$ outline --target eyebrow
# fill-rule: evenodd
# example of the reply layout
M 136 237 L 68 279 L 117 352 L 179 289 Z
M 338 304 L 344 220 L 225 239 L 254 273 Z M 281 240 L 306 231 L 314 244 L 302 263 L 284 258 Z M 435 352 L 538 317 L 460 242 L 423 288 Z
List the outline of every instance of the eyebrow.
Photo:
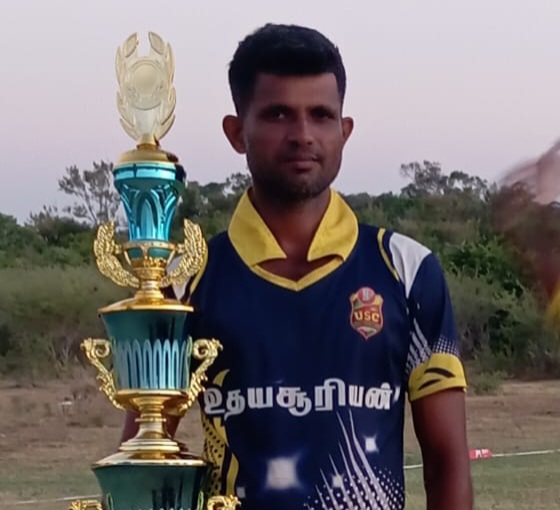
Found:
M 273 110 L 284 111 L 290 111 L 295 109 L 295 108 L 285 103 L 281 103 L 275 102 L 276 103 L 265 104 L 259 108 L 259 112 L 264 112 Z M 338 108 L 326 103 L 317 103 L 305 108 L 310 111 L 324 110 L 334 114 L 338 113 Z

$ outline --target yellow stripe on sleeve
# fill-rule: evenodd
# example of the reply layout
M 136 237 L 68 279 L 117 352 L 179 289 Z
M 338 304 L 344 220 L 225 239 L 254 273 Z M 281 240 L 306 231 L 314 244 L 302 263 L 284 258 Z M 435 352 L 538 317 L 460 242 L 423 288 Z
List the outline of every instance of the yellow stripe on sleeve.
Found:
M 409 401 L 413 401 L 420 398 L 445 390 L 453 388 L 461 388 L 466 389 L 467 385 L 463 366 L 460 360 L 454 355 L 445 353 L 436 353 L 431 355 L 429 359 L 415 368 L 412 372 L 409 379 Z

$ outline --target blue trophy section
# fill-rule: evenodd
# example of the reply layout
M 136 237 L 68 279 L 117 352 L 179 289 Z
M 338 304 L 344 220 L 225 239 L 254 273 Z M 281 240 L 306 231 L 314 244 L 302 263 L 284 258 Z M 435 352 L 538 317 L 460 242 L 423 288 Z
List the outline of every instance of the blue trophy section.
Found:
M 169 243 L 171 226 L 181 191 L 184 187 L 186 175 L 182 166 L 176 163 L 159 161 L 118 164 L 114 169 L 114 184 L 120 195 L 127 218 L 129 235 L 129 243 L 156 242 Z M 172 250 L 165 247 L 151 246 L 148 254 L 153 257 L 168 258 Z M 138 248 L 133 248 L 126 251 L 131 259 L 142 257 L 142 251 Z
M 115 374 L 115 382 L 117 390 L 187 390 L 190 381 L 189 362 L 192 351 L 192 341 L 188 333 L 188 320 L 190 313 L 184 310 L 168 310 L 160 309 L 136 309 L 115 311 L 101 314 L 112 348 L 113 370 Z

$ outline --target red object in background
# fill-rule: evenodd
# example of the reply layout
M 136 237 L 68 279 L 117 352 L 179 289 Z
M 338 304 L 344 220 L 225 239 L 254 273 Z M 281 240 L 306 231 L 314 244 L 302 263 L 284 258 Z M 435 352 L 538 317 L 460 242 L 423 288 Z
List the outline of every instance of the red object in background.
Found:
M 469 451 L 469 456 L 470 460 L 476 460 L 487 459 L 492 457 L 492 453 L 490 449 L 484 448 L 486 449 L 473 449 Z

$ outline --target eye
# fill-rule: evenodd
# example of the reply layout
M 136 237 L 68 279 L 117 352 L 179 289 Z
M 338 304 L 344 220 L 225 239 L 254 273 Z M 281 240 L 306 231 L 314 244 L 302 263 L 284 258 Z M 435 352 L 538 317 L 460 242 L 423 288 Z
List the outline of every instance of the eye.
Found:
M 312 117 L 318 120 L 329 120 L 336 119 L 336 113 L 328 107 L 322 106 L 312 108 L 311 113 Z
M 272 121 L 276 121 L 283 120 L 287 118 L 289 114 L 288 108 L 280 105 L 276 105 L 266 108 L 261 114 L 261 118 Z

